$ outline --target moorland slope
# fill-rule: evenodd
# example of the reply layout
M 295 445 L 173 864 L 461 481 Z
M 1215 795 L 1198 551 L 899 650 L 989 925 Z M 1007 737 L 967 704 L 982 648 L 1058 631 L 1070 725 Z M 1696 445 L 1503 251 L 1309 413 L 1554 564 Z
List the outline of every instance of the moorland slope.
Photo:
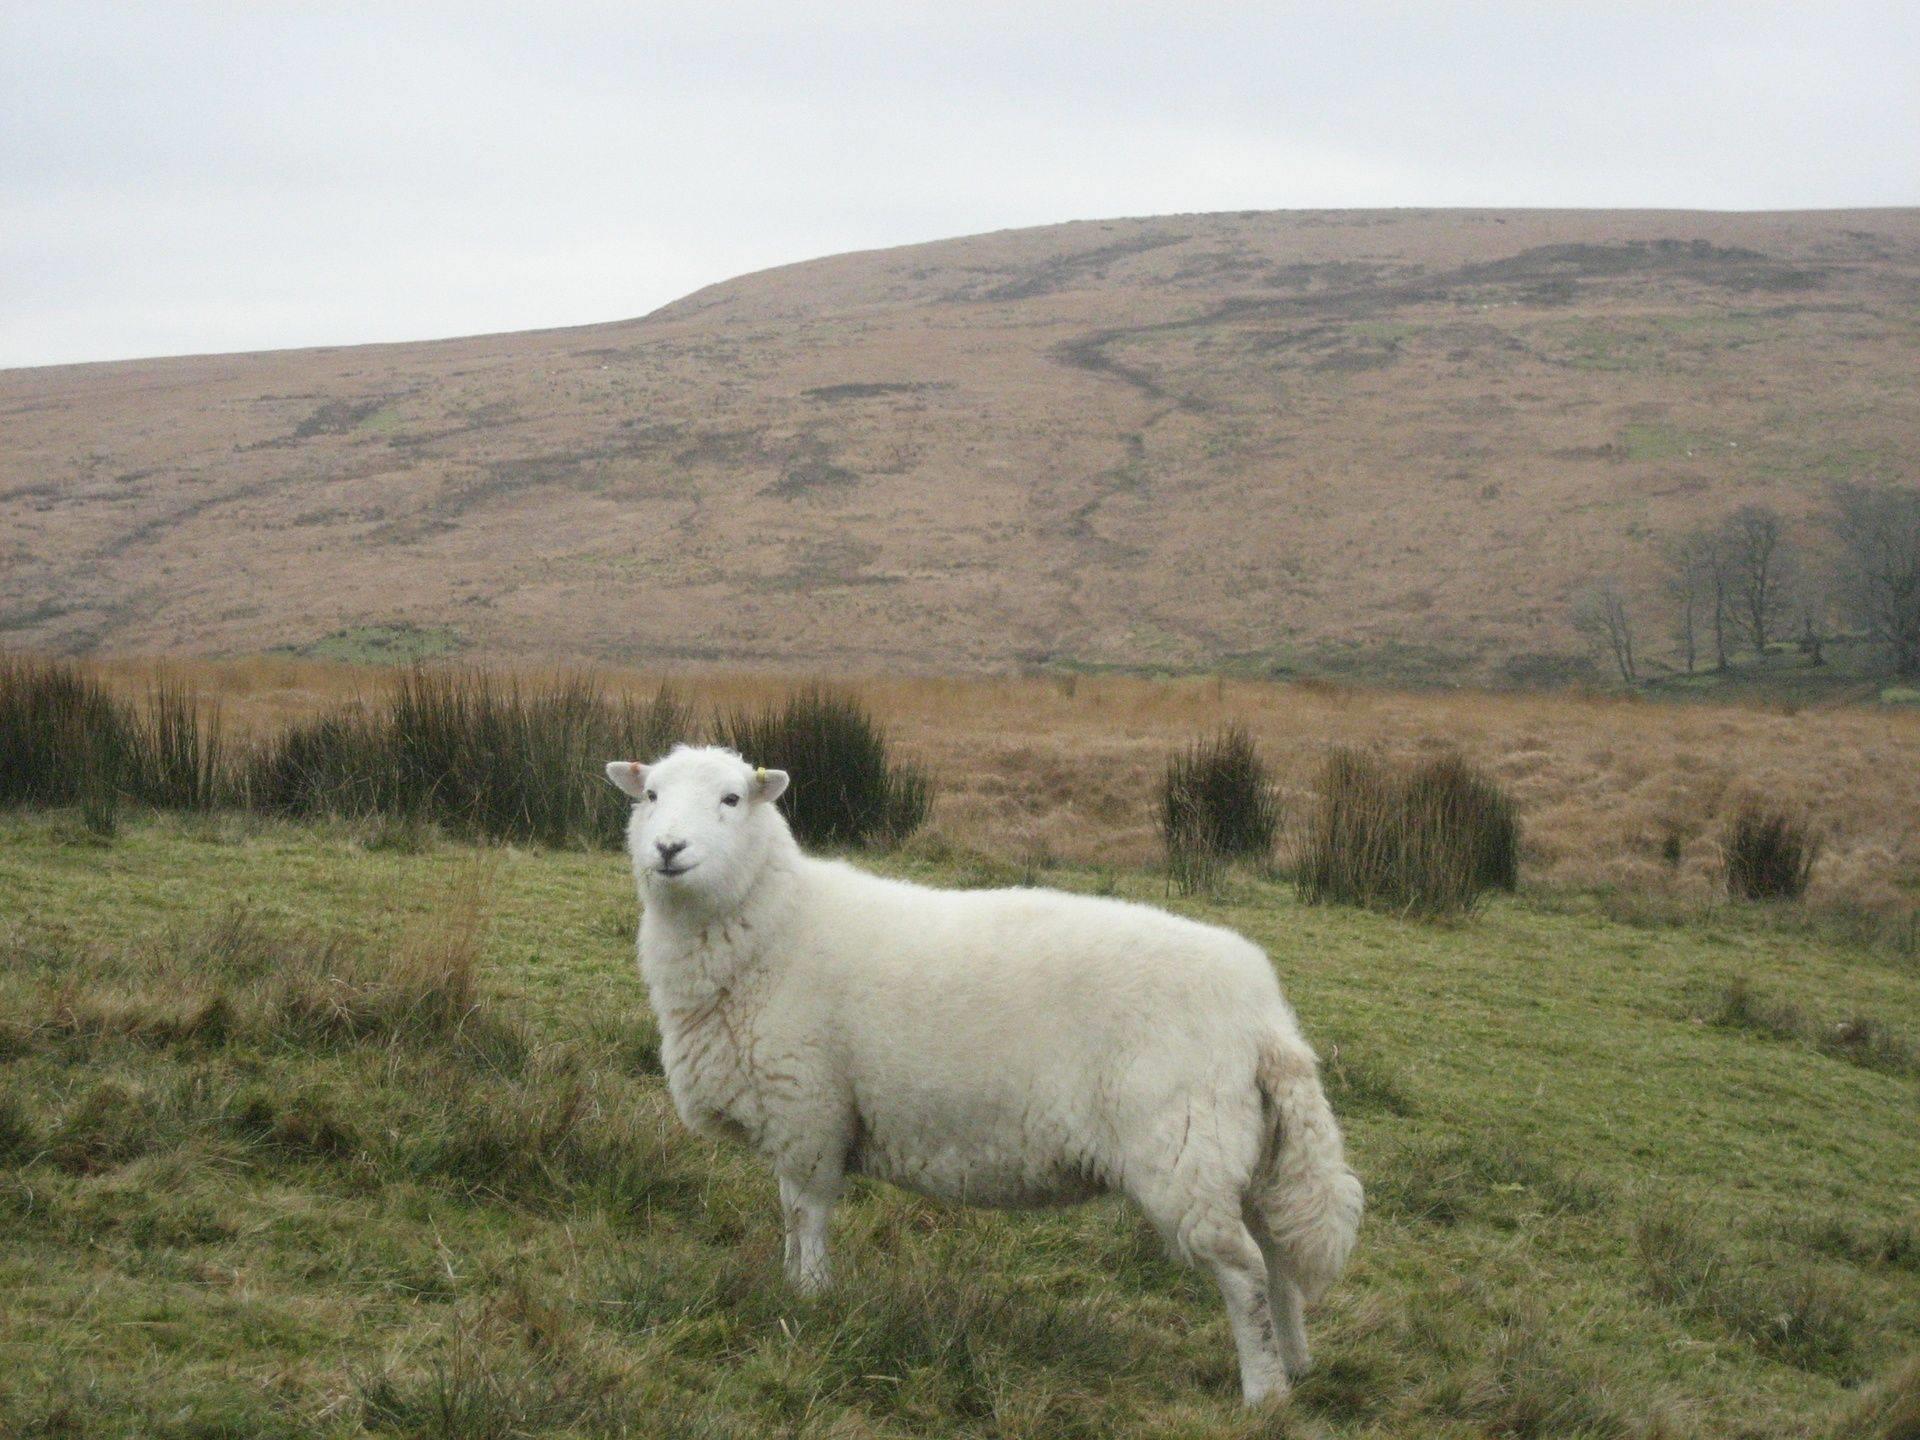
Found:
M 1920 438 L 1920 210 L 1796 213 L 1376 211 L 1216 214 L 1069 224 L 812 261 L 717 284 L 641 319 L 582 328 L 418 343 L 0 371 L 0 644 L 75 652 L 244 653 L 280 647 L 348 657 L 377 648 L 653 664 L 953 672 L 1036 665 L 1341 673 L 1404 681 L 1550 679 L 1578 675 L 1569 597 L 1603 573 L 1650 602 L 1666 540 L 1749 501 L 1815 515 L 1833 479 L 1904 477 Z

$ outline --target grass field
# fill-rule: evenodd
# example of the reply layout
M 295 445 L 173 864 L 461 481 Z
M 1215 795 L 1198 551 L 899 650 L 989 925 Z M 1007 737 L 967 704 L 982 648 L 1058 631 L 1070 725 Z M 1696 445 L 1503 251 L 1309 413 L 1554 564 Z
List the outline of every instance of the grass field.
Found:
M 622 861 L 606 854 L 468 849 L 377 826 L 296 827 L 234 817 L 132 820 L 107 844 L 56 813 L 0 818 L 0 1435 L 1347 1436 L 1912 1435 L 1920 1370 L 1900 1368 L 1920 1344 L 1920 970 L 1740 908 L 1635 926 L 1570 892 L 1500 901 L 1449 927 L 1294 904 L 1290 888 L 1242 876 L 1185 910 L 1238 927 L 1269 947 L 1326 1068 L 1371 1205 L 1353 1268 L 1309 1322 L 1319 1366 L 1282 1414 L 1241 1414 L 1226 1323 L 1209 1285 L 1170 1263 L 1132 1212 L 1113 1204 L 1030 1216 L 959 1211 L 867 1187 L 837 1217 L 842 1283 L 829 1299 L 801 1302 L 781 1287 L 773 1185 L 752 1158 L 688 1137 L 673 1119 L 630 946 L 636 906 Z M 1010 883 L 1017 866 L 938 848 L 874 862 L 943 884 Z M 1046 881 L 1161 900 L 1163 883 L 1144 872 L 1056 869 Z

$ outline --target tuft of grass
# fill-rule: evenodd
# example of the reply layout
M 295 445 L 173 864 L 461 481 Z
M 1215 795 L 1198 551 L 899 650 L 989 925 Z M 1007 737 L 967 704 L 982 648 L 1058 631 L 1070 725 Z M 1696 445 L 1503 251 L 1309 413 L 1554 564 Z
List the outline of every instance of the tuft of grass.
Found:
M 931 810 L 931 781 L 919 766 L 893 760 L 889 740 L 867 709 L 852 695 L 813 686 L 756 710 L 738 709 L 723 712 L 715 722 L 716 737 L 755 765 L 788 771 L 792 782 L 779 803 L 802 844 L 830 847 L 901 843 L 925 822 Z
M 1346 1046 L 1334 1045 L 1322 1064 L 1321 1075 L 1328 1098 L 1336 1112 L 1345 1115 L 1364 1113 L 1407 1117 L 1416 1113 L 1417 1105 L 1398 1071 L 1373 1053 L 1352 1054 Z
M 1882 1379 L 1865 1389 L 1849 1407 L 1832 1434 L 1832 1440 L 1916 1440 L 1920 1435 L 1920 1354 L 1907 1359 Z
M 1733 811 L 1720 838 L 1726 884 L 1731 895 L 1748 900 L 1797 900 L 1806 893 L 1819 848 L 1819 841 L 1805 821 L 1753 799 Z
M 1507 1316 L 1479 1363 L 1441 1384 L 1435 1408 L 1476 1425 L 1481 1433 L 1521 1440 L 1564 1440 L 1570 1436 L 1590 1440 L 1626 1440 L 1642 1432 L 1641 1424 L 1625 1409 L 1624 1398 L 1577 1356 L 1568 1354 L 1560 1339 L 1537 1314 Z
M 163 678 L 150 687 L 142 705 L 115 700 L 91 674 L 63 661 L 0 657 L 0 805 L 79 805 L 86 830 L 105 839 L 117 831 L 122 798 L 161 808 L 203 811 L 231 801 L 232 772 L 222 739 L 217 705 L 205 704 L 187 684 Z
M 1734 1257 L 1696 1212 L 1673 1206 L 1648 1210 L 1637 1220 L 1634 1237 L 1648 1290 L 1656 1299 L 1690 1316 L 1712 1320 L 1768 1357 L 1811 1372 L 1849 1376 L 1863 1316 L 1849 1292 L 1809 1270 L 1780 1267 L 1766 1269 Z
M 1451 1226 L 1473 1221 L 1510 1229 L 1529 1213 L 1589 1214 L 1601 1208 L 1609 1199 L 1608 1187 L 1585 1174 L 1563 1169 L 1554 1158 L 1517 1140 L 1481 1131 L 1425 1138 L 1402 1147 L 1388 1164 L 1370 1173 L 1368 1202 L 1377 1211 L 1420 1223 Z
M 1270 776 L 1245 728 L 1232 725 L 1210 739 L 1201 739 L 1168 757 L 1160 788 L 1157 812 L 1171 876 L 1184 894 L 1208 889 L 1221 861 L 1233 859 L 1269 860 L 1281 819 Z
M 618 1372 L 596 1362 L 578 1325 L 555 1303 L 534 1298 L 520 1286 L 500 1300 L 467 1309 L 452 1322 L 430 1360 L 394 1360 L 380 1371 L 362 1378 L 357 1389 L 362 1423 L 369 1431 L 452 1440 L 516 1440 L 522 1436 L 553 1434 L 617 1435 L 633 1433 L 628 1422 L 640 1403 Z
M 1320 778 L 1317 800 L 1303 835 L 1297 885 L 1302 898 L 1315 903 L 1340 902 L 1428 916 L 1469 909 L 1487 889 L 1513 889 L 1517 882 L 1518 826 L 1514 804 L 1495 782 L 1456 756 L 1441 757 L 1403 772 L 1372 756 L 1342 749 L 1331 754 Z
M 1720 990 L 1702 1018 L 1719 1027 L 1746 1031 L 1775 1039 L 1806 1044 L 1834 1058 L 1865 1068 L 1891 1074 L 1920 1074 L 1920 1047 L 1905 1035 L 1875 1017 L 1856 1014 L 1831 1023 L 1817 1022 L 1795 1003 L 1766 997 L 1743 977 L 1735 977 Z
M 1920 1223 L 1913 1220 L 1894 1222 L 1870 1222 L 1835 1213 L 1821 1218 L 1798 1221 L 1785 1227 L 1788 1236 L 1816 1251 L 1853 1264 L 1920 1273 Z

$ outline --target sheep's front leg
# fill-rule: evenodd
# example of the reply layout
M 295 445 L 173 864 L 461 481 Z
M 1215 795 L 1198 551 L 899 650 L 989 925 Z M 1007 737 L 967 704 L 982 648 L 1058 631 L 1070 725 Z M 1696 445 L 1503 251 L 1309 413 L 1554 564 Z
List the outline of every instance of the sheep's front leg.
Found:
M 827 1249 L 828 1222 L 836 1196 L 780 1176 L 779 1185 L 784 1227 L 784 1251 L 785 1273 L 790 1283 L 803 1295 L 818 1295 L 831 1281 Z

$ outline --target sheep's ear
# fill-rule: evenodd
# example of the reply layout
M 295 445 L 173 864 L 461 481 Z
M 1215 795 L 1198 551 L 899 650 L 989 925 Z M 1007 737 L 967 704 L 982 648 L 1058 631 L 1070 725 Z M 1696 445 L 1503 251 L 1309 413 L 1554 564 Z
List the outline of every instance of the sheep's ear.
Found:
M 788 788 L 789 774 L 781 769 L 756 769 L 751 798 L 758 803 L 772 803 Z
M 606 766 L 607 776 L 614 785 L 636 800 L 644 796 L 648 767 L 636 761 L 613 761 Z

